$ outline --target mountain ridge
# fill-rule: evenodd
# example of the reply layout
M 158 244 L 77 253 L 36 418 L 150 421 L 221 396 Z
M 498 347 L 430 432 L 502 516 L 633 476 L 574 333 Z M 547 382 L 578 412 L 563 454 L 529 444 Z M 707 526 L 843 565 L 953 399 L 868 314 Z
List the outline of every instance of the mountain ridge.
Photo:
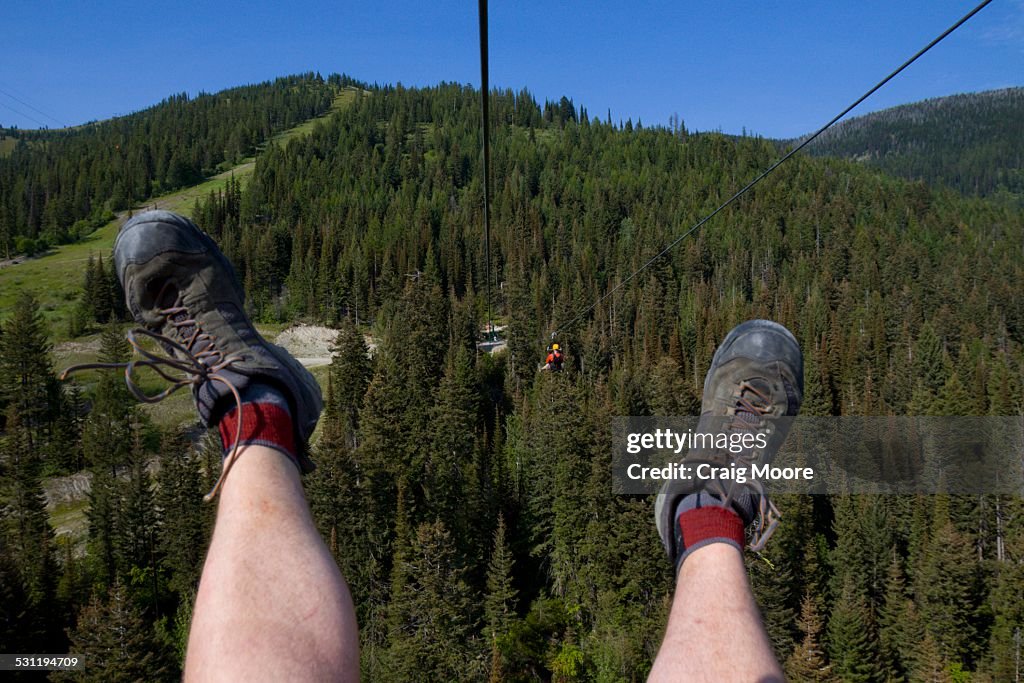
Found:
M 863 115 L 839 123 L 808 148 L 813 156 L 832 156 L 853 160 L 905 179 L 949 186 L 964 194 L 986 197 L 1008 194 L 1018 202 L 1024 201 L 1024 139 L 1021 134 L 1024 117 L 1024 87 L 1010 87 L 974 93 L 962 93 L 918 101 Z

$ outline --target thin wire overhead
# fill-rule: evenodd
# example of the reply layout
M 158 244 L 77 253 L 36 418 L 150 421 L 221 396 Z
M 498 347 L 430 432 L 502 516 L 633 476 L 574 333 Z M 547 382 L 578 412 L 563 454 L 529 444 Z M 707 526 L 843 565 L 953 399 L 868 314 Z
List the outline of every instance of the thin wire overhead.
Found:
M 0 88 L 0 93 L 12 99 L 26 107 L 47 118 L 50 119 L 63 127 L 67 127 L 67 124 L 47 113 L 22 100 L 6 90 Z M 31 117 L 27 117 L 29 118 L 37 123 L 41 123 L 39 121 Z
M 973 9 L 898 67 L 869 90 L 768 168 L 762 172 L 713 211 L 704 217 L 640 267 L 568 322 L 556 328 L 551 337 L 572 326 L 617 291 L 669 252 L 684 239 L 699 229 L 715 216 L 750 190 L 785 162 L 805 147 L 887 83 L 992 2 L 992 0 L 984 0 Z
M 488 341 L 493 341 L 494 329 L 491 307 L 491 286 L 490 243 L 489 237 L 490 229 L 490 156 L 489 129 L 488 27 L 487 0 L 479 0 L 480 53 L 481 75 L 482 137 L 484 175 L 483 179 L 484 195 L 484 228 L 485 272 L 488 333 Z
M 3 102 L 0 102 L 0 105 L 9 110 L 20 116 L 35 122 L 35 123 L 39 124 L 40 128 L 46 127 L 46 124 L 45 124 L 31 116 L 20 111 Z

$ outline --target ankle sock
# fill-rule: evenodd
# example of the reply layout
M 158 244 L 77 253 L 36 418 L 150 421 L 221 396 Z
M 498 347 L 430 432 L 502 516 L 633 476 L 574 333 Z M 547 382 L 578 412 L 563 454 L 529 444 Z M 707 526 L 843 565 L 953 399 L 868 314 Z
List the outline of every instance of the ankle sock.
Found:
M 293 422 L 287 399 L 278 389 L 266 384 L 252 383 L 241 394 L 241 407 L 233 404 L 218 423 L 223 447 L 222 457 L 226 457 L 235 445 L 239 419 L 242 421 L 241 437 L 238 442 L 239 446 L 248 445 L 259 445 L 276 449 L 284 454 L 298 466 L 297 453 L 298 453 Z
M 750 494 L 744 491 L 731 507 L 725 507 L 720 497 L 704 491 L 682 497 L 677 505 L 674 516 L 675 522 L 675 545 L 677 549 L 676 568 L 677 573 L 685 559 L 694 551 L 709 544 L 718 542 L 727 543 L 742 551 L 745 544 L 745 528 L 747 524 L 744 519 L 753 519 L 753 502 Z M 742 517 L 740 513 L 749 513 Z

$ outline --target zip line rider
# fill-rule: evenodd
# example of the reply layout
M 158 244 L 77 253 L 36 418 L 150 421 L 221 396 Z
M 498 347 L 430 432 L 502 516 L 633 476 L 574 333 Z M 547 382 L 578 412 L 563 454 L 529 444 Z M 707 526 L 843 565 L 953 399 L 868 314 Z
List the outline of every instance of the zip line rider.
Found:
M 562 370 L 562 366 L 564 359 L 559 344 L 555 343 L 550 347 L 549 352 L 546 358 L 545 364 L 542 369 L 546 371 L 553 371 L 557 372 Z

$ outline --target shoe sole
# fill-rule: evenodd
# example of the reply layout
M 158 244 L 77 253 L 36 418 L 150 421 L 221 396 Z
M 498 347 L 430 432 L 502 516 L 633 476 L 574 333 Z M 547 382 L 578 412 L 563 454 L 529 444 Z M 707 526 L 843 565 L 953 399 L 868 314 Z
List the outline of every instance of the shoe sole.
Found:
M 767 333 L 781 336 L 787 342 L 792 345 L 792 349 L 796 358 L 800 358 L 802 354 L 798 342 L 793 334 L 785 326 L 770 320 L 757 319 L 744 322 L 732 329 L 715 352 L 703 386 L 703 396 L 709 395 L 709 386 L 715 371 L 722 365 L 733 360 L 722 361 L 723 357 L 729 353 L 736 342 L 746 335 L 754 333 Z M 773 361 L 778 362 L 783 360 L 781 357 L 772 359 L 766 359 L 767 363 Z

